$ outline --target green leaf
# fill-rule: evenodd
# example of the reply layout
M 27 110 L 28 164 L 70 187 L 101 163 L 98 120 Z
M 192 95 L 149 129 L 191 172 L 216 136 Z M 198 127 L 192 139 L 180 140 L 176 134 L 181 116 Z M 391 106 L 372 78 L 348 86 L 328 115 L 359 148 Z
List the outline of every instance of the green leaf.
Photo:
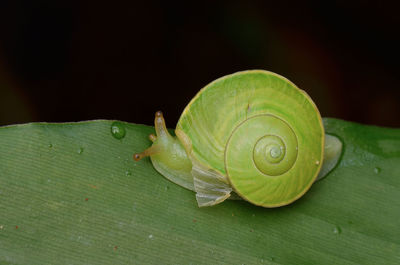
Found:
M 153 132 L 153 127 L 124 123 L 125 136 L 118 140 L 111 135 L 111 121 L 95 121 L 59 124 L 25 124 L 0 128 L 0 264 L 400 264 L 400 130 L 368 126 L 332 119 L 324 119 L 326 131 L 339 137 L 344 142 L 344 153 L 338 166 L 324 179 L 314 184 L 307 194 L 291 205 L 279 208 L 269 209 L 254 206 L 244 201 L 227 201 L 214 207 L 198 208 L 193 193 L 170 182 L 156 172 L 148 159 L 136 163 L 132 159 L 132 154 L 149 146 L 148 134 Z

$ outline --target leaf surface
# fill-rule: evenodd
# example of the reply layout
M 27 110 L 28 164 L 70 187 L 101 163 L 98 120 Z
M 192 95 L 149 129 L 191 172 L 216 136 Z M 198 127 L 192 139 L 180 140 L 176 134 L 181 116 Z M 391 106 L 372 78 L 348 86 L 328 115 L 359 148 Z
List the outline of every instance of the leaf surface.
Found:
M 151 142 L 146 138 L 154 129 L 148 126 L 123 123 L 127 133 L 123 139 L 115 139 L 111 133 L 111 121 L 100 120 L 76 123 L 51 124 L 37 123 L 0 127 L 0 264 L 400 264 L 400 130 L 361 125 L 334 119 L 324 119 L 326 132 L 337 136 L 344 142 L 344 152 L 339 164 L 326 178 L 314 184 L 307 194 L 291 205 L 279 208 L 269 209 L 254 206 L 244 201 L 226 201 L 219 205 L 207 208 L 197 208 L 194 193 L 170 182 L 156 172 L 148 159 L 138 162 L 132 161 L 132 154 L 149 146 Z

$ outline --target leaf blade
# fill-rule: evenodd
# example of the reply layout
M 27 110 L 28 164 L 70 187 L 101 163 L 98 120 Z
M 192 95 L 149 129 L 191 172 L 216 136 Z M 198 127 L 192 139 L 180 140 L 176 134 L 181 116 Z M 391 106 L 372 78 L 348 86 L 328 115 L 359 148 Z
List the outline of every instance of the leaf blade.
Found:
M 400 130 L 360 125 L 333 119 L 325 119 L 326 131 L 341 138 L 344 143 L 344 154 L 338 166 L 324 179 L 316 183 L 304 197 L 289 206 L 273 209 L 257 207 L 243 201 L 227 201 L 217 206 L 201 209 L 197 207 L 194 194 L 166 180 L 153 169 L 149 159 L 136 163 L 131 160 L 132 154 L 151 145 L 146 136 L 154 131 L 152 127 L 125 123 L 126 135 L 121 141 L 113 138 L 110 131 L 111 121 L 95 121 L 60 124 L 26 124 L 0 128 L 0 263 L 23 264 L 158 264 L 191 263 L 200 264 L 395 264 L 400 262 L 400 233 L 398 223 L 400 216 L 400 181 L 398 176 L 400 161 Z

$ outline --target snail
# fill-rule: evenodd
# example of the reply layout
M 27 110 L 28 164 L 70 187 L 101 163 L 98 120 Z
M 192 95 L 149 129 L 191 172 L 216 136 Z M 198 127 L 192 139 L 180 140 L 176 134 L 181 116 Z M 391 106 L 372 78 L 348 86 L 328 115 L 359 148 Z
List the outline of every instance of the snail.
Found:
M 315 181 L 327 175 L 337 165 L 342 149 L 342 143 L 337 137 L 325 134 L 321 116 L 315 104 L 305 91 L 298 88 L 287 79 L 277 74 L 263 70 L 250 70 L 236 73 L 219 78 L 201 89 L 185 108 L 177 124 L 174 137 L 168 132 L 162 112 L 157 112 L 155 116 L 155 125 L 156 135 L 150 133 L 149 138 L 153 142 L 152 146 L 142 152 L 133 155 L 134 160 L 138 161 L 143 158 L 149 156 L 155 169 L 169 180 L 183 187 L 196 192 L 196 199 L 199 207 L 216 205 L 227 199 L 243 199 L 253 204 L 269 208 L 282 206 L 292 203 L 306 193 Z

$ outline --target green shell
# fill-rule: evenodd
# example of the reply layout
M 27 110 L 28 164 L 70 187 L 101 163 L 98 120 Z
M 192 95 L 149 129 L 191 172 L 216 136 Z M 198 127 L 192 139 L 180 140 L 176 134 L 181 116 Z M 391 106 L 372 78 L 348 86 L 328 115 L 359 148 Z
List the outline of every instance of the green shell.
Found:
M 271 72 L 261 70 L 243 71 L 216 80 L 205 87 L 196 95 L 185 109 L 177 123 L 176 134 L 184 146 L 195 168 L 202 168 L 197 172 L 210 172 L 218 178 L 221 183 L 226 182 L 237 193 L 243 198 L 254 204 L 266 207 L 276 207 L 288 204 L 301 197 L 310 187 L 315 180 L 322 164 L 324 145 L 324 131 L 321 118 L 317 108 L 309 96 L 284 77 Z M 196 187 L 196 173 L 194 173 L 194 181 Z

